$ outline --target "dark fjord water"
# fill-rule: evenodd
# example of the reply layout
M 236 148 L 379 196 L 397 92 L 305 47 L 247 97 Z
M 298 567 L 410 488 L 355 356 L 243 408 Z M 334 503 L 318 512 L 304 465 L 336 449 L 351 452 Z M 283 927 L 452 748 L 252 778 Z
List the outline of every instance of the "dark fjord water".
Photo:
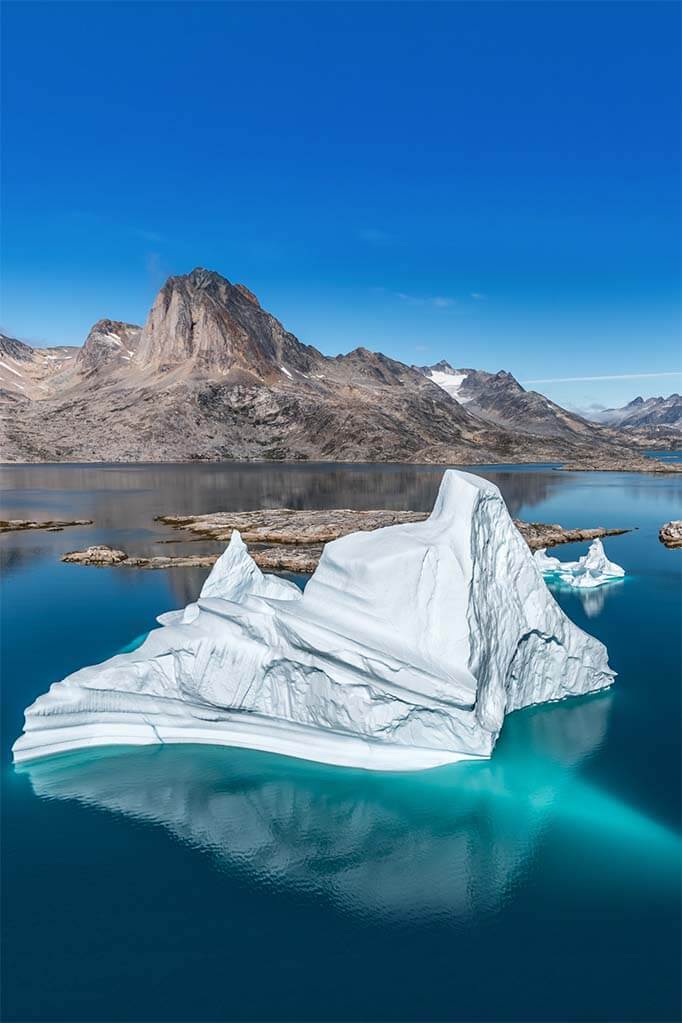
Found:
M 16 467 L 3 470 L 2 517 L 94 517 L 94 527 L 4 535 L 2 547 L 3 1020 L 678 1020 L 680 1016 L 680 551 L 668 551 L 656 540 L 659 526 L 682 511 L 680 478 L 560 472 L 543 467 L 478 469 L 499 484 L 514 515 L 571 526 L 637 526 L 639 531 L 606 540 L 607 553 L 629 572 L 624 581 L 586 596 L 557 594 L 569 616 L 606 643 L 619 678 L 609 693 L 516 713 L 508 719 L 492 761 L 405 776 L 339 770 L 254 752 L 186 746 L 77 753 L 14 768 L 8 751 L 22 724 L 22 709 L 55 680 L 85 664 L 102 660 L 154 625 L 155 615 L 196 596 L 204 571 L 145 572 L 63 565 L 59 554 L 100 540 L 136 553 L 213 549 L 198 543 L 158 548 L 154 514 L 278 506 L 428 509 L 435 494 L 441 470 L 409 467 L 199 466 Z M 585 544 L 558 551 L 565 560 L 579 555 Z

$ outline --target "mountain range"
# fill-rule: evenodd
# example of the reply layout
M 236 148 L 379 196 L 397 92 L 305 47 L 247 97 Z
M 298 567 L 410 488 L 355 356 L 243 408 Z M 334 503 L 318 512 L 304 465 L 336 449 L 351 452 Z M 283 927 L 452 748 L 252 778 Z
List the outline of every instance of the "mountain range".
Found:
M 0 334 L 0 446 L 5 462 L 76 461 L 308 460 L 470 464 L 497 461 L 521 462 L 623 456 L 635 438 L 608 425 L 595 424 L 522 387 L 511 374 L 452 369 L 446 362 L 429 367 L 412 367 L 362 347 L 333 358 L 300 341 L 267 312 L 248 288 L 200 267 L 188 274 L 169 278 L 158 294 L 144 326 L 103 318 L 92 327 L 82 347 L 34 348 L 14 338 Z
M 621 408 L 599 410 L 591 413 L 589 417 L 594 422 L 630 431 L 644 429 L 654 432 L 676 431 L 682 435 L 682 395 L 674 393 L 667 397 L 653 397 L 646 399 L 639 396 Z
M 432 366 L 420 367 L 420 371 L 446 391 L 471 414 L 506 430 L 520 431 L 536 437 L 553 438 L 578 443 L 595 436 L 594 425 L 579 415 L 568 411 L 538 392 L 528 391 L 506 370 L 494 373 L 473 369 L 454 369 L 444 360 Z M 605 440 L 604 436 L 597 436 L 598 442 Z

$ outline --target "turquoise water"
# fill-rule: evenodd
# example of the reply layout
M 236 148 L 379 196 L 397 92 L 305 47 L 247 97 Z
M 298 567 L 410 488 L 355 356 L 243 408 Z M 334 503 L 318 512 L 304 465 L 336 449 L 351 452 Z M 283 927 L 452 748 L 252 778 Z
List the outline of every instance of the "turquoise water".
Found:
M 492 760 L 406 776 L 340 770 L 258 753 L 205 747 L 165 747 L 76 753 L 13 768 L 8 749 L 21 728 L 23 707 L 57 678 L 133 643 L 154 625 L 155 615 L 195 597 L 205 571 L 145 572 L 63 565 L 58 555 L 100 540 L 136 553 L 214 549 L 210 543 L 158 547 L 154 514 L 280 505 L 428 508 L 441 472 L 433 468 L 300 466 L 51 467 L 4 469 L 1 516 L 93 517 L 96 526 L 55 533 L 21 533 L 2 536 L 3 1020 L 676 1020 L 680 1019 L 680 646 L 682 551 L 667 551 L 656 539 L 661 523 L 682 513 L 681 479 L 505 467 L 480 470 L 500 485 L 513 513 L 527 519 L 579 525 L 634 526 L 637 531 L 605 541 L 608 556 L 627 568 L 626 580 L 591 594 L 557 593 L 557 598 L 574 621 L 607 643 L 618 678 L 610 692 L 510 715 Z M 557 554 L 569 561 L 587 545 L 565 545 Z

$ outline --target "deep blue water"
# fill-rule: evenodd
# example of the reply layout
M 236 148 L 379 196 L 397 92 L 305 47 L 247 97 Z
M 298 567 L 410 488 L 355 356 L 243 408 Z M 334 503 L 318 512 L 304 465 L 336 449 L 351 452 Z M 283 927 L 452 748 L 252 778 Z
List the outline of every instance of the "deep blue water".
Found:
M 21 728 L 23 708 L 53 681 L 82 665 L 103 659 L 153 627 L 156 613 L 184 604 L 199 592 L 203 571 L 144 572 L 62 565 L 59 554 L 99 540 L 136 552 L 211 549 L 211 543 L 158 547 L 154 514 L 280 505 L 429 508 L 441 473 L 435 468 L 301 466 L 19 467 L 3 470 L 2 517 L 93 517 L 95 527 L 0 536 L 2 560 L 3 1020 L 680 1020 L 680 792 L 682 552 L 665 550 L 656 537 L 661 523 L 682 514 L 682 479 L 673 477 L 558 472 L 553 469 L 487 468 L 518 517 L 574 525 L 634 526 L 637 531 L 605 540 L 607 554 L 627 569 L 627 579 L 589 595 L 557 594 L 568 615 L 607 644 L 618 679 L 608 693 L 516 713 L 508 718 L 492 761 L 403 776 L 340 770 L 249 751 L 180 746 L 68 754 L 14 769 L 8 749 Z M 557 552 L 567 560 L 586 550 L 586 545 L 568 545 Z

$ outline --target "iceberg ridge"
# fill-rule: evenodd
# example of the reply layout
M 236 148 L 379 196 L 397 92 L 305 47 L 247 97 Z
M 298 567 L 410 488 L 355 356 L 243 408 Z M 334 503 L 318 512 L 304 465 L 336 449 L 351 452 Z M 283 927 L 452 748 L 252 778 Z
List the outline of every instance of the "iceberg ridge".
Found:
M 470 473 L 447 470 L 429 519 L 348 535 L 328 544 L 303 594 L 293 584 L 259 571 L 237 532 L 208 577 L 197 602 L 180 611 L 165 613 L 140 648 L 78 671 L 56 684 L 25 711 L 25 729 L 13 747 L 15 762 L 88 746 L 187 742 L 249 747 L 326 763 L 380 770 L 414 770 L 491 755 L 506 713 L 533 704 L 604 689 L 614 680 L 604 645 L 575 626 L 560 609 L 494 485 Z

